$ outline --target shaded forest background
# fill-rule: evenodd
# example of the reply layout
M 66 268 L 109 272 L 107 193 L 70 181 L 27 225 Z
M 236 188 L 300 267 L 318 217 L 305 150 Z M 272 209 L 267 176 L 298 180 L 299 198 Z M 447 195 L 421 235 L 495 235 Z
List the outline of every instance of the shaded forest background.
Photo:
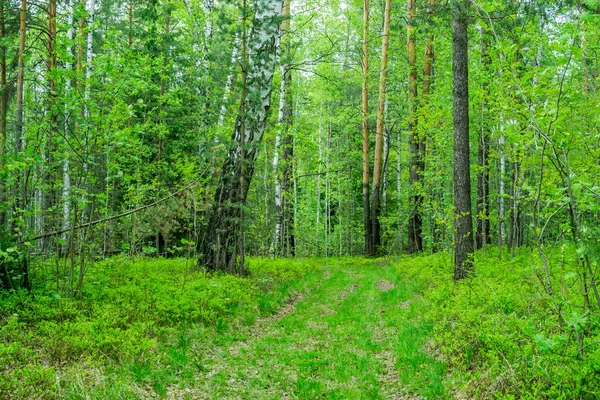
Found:
M 532 247 L 543 257 L 547 245 L 568 241 L 576 243 L 585 292 L 594 291 L 598 258 L 599 135 L 598 130 L 598 3 L 590 1 L 521 2 L 505 1 L 391 3 L 389 35 L 383 35 L 385 2 L 308 1 L 290 5 L 276 21 L 280 34 L 274 49 L 278 58 L 272 80 L 273 96 L 264 136 L 246 150 L 257 156 L 248 163 L 253 171 L 243 215 L 244 248 L 233 257 L 235 264 L 240 254 L 316 256 L 434 252 L 454 248 L 453 135 L 452 17 L 460 11 L 468 17 L 469 121 L 473 240 L 478 248 L 507 246 L 513 253 L 523 246 Z M 248 54 L 246 46 L 252 39 L 255 4 L 205 1 L 63 1 L 33 2 L 3 0 L 0 12 L 2 83 L 1 132 L 2 257 L 10 267 L 2 273 L 4 287 L 26 285 L 34 272 L 22 267 L 31 256 L 65 255 L 56 267 L 56 285 L 74 291 L 84 276 L 86 262 L 120 253 L 130 255 L 194 255 L 200 250 L 219 188 L 222 169 L 233 146 L 232 129 L 239 121 Z M 372 243 L 365 239 L 364 170 L 374 173 L 380 164 L 377 193 L 378 238 Z M 389 37 L 387 76 L 382 91 L 379 86 L 382 37 Z M 376 150 L 367 156 L 365 166 L 364 147 Z M 372 134 L 365 144 L 365 128 Z

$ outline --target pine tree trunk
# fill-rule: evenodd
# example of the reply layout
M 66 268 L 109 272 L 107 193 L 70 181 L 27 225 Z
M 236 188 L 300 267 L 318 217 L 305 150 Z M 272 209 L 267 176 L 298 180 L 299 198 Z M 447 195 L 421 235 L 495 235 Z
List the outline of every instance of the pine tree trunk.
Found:
M 371 209 L 372 237 L 371 241 L 375 253 L 381 245 L 381 230 L 379 218 L 381 210 L 380 198 L 381 194 L 381 186 L 383 162 L 383 151 L 385 116 L 386 82 L 389 39 L 391 0 L 386 0 L 385 4 L 383 34 L 382 43 L 382 52 L 379 91 L 377 120 L 376 133 L 376 141 L 374 159 L 374 165 L 372 195 Z
M 473 225 L 472 221 L 469 146 L 469 112 L 468 67 L 468 0 L 456 0 L 454 6 L 452 27 L 453 59 L 454 144 L 454 194 L 455 216 L 454 230 L 455 248 L 455 263 L 454 280 L 464 279 L 475 270 L 472 258 L 474 250 Z
M 417 99 L 418 93 L 417 82 L 416 55 L 416 29 L 415 25 L 416 11 L 416 0 L 407 0 L 408 13 L 407 20 L 407 48 L 409 72 L 408 75 L 408 115 L 409 138 L 409 185 L 410 189 L 409 204 L 408 249 L 408 253 L 416 253 L 422 251 L 423 247 L 422 238 L 422 215 L 421 211 L 423 198 L 422 194 L 423 172 L 423 161 L 421 153 L 421 140 L 417 127 L 418 122 L 417 117 Z
M 7 67 L 6 46 L 4 42 L 6 35 L 5 10 L 4 0 L 0 4 L 0 79 L 0 164 L 0 173 L 4 173 L 4 158 L 7 134 L 8 91 L 7 82 Z M 0 176 L 1 183 L 0 184 L 0 205 L 6 205 L 6 196 L 8 189 L 5 185 L 6 180 L 6 176 Z M 6 219 L 7 214 L 5 209 L 0 209 L 0 231 L 5 229 L 7 220 Z
M 279 24 L 282 12 L 282 0 L 259 0 L 256 5 L 256 10 L 249 42 L 249 58 L 247 67 L 246 88 L 248 94 L 242 104 L 240 115 L 237 119 L 232 137 L 232 144 L 222 168 L 222 173 L 215 195 L 203 241 L 200 244 L 200 255 L 197 267 L 205 267 L 209 270 L 217 270 L 229 273 L 246 273 L 238 268 L 237 249 L 239 245 L 242 211 L 254 171 L 254 167 L 266 125 L 272 88 L 272 81 L 277 59 L 276 55 L 279 32 Z
M 481 111 L 482 123 L 479 133 L 478 162 L 479 169 L 477 176 L 478 181 L 477 196 L 477 222 L 476 249 L 484 249 L 486 245 L 491 243 L 489 216 L 489 182 L 490 176 L 489 159 L 490 137 L 489 133 L 488 110 L 489 82 L 484 78 L 483 90 L 482 113 Z M 484 71 L 489 72 L 490 61 L 491 62 L 487 46 L 488 32 L 482 30 L 481 53 Z
M 363 72 L 362 95 L 362 132 L 363 176 L 363 220 L 365 244 L 365 255 L 373 255 L 374 249 L 372 239 L 372 232 L 370 198 L 369 188 L 370 172 L 369 145 L 368 108 L 368 73 L 369 69 L 368 60 L 368 54 L 369 14 L 369 0 L 364 0 L 363 19 L 364 28 L 363 37 Z

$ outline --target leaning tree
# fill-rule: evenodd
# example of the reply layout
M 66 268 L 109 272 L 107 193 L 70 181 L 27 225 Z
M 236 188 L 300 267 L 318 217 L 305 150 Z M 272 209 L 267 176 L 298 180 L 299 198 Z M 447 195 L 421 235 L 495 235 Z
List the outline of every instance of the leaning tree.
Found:
M 243 84 L 240 109 L 232 136 L 232 143 L 222 168 L 222 172 L 213 203 L 209 213 L 208 223 L 203 239 L 199 244 L 199 252 L 198 267 L 204 267 L 209 270 L 218 270 L 228 273 L 245 273 L 243 262 L 238 264 L 238 257 L 243 251 L 241 241 L 243 233 L 243 208 L 254 171 L 254 166 L 265 129 L 268 111 L 270 106 L 273 77 L 277 63 L 277 48 L 279 43 L 280 25 L 282 16 L 283 0 L 256 0 L 255 13 L 248 41 L 243 41 L 243 62 L 242 78 Z

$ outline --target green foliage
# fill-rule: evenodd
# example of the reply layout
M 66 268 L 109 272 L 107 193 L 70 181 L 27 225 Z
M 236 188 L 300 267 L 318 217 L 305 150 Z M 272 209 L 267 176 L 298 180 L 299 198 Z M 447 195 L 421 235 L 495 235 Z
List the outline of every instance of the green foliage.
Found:
M 12 294 L 2 293 L 0 299 L 0 398 L 48 398 L 77 396 L 77 384 L 88 394 L 90 384 L 116 367 L 116 374 L 125 378 L 131 376 L 137 381 L 157 378 L 156 387 L 162 387 L 170 378 L 160 375 L 155 366 L 163 358 L 174 370 L 187 363 L 191 342 L 189 331 L 228 331 L 231 323 L 251 324 L 263 313 L 272 313 L 291 292 L 290 285 L 302 277 L 319 269 L 316 261 L 306 265 L 297 261 L 284 261 L 250 260 L 250 267 L 254 274 L 250 279 L 224 275 L 211 276 L 193 270 L 193 261 L 183 259 L 163 260 L 142 259 L 133 264 L 125 258 L 116 258 L 96 263 L 90 268 L 81 301 L 62 297 L 52 289 L 53 283 L 45 289 L 35 289 L 31 295 L 24 291 L 18 291 Z M 112 388 L 101 386 L 95 396 L 119 397 L 130 390 L 118 384 Z M 62 384 L 57 378 L 68 381 Z M 193 368 L 203 368 L 201 364 Z
M 560 298 L 548 296 L 540 282 L 542 271 L 540 257 L 525 249 L 513 260 L 503 253 L 499 259 L 495 249 L 490 248 L 487 255 L 478 252 L 476 259 L 476 277 L 457 284 L 451 282 L 450 255 L 444 253 L 399 261 L 398 269 L 409 280 L 419 282 L 428 305 L 426 317 L 433 325 L 431 352 L 446 364 L 459 384 L 457 390 L 470 398 L 571 398 L 594 399 L 599 394 L 600 355 L 599 336 L 600 320 L 596 312 L 582 312 L 581 299 L 578 289 L 578 274 L 573 250 L 566 247 L 561 267 L 557 264 L 551 271 L 552 281 L 562 281 Z

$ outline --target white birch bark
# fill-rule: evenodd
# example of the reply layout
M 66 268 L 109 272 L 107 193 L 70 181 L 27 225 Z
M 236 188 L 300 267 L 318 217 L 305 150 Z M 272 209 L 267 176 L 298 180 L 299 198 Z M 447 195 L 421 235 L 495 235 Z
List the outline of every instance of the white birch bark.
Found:
M 500 241 L 500 245 L 504 245 L 506 236 L 505 220 L 505 183 L 504 179 L 506 168 L 505 154 L 504 149 L 505 141 L 505 137 L 501 136 L 499 139 L 500 155 L 500 166 L 499 189 L 499 201 Z M 504 126 L 500 129 L 504 130 Z
M 286 99 L 286 90 L 285 67 L 281 66 L 280 100 L 279 102 L 278 117 L 278 128 L 275 141 L 275 147 L 272 167 L 275 174 L 275 195 L 276 217 L 276 222 L 273 242 L 270 251 L 272 257 L 274 257 L 279 245 L 281 228 L 282 228 L 282 220 L 283 216 L 282 211 L 283 204 L 281 180 L 279 176 L 279 158 L 281 143 L 281 138 L 283 129 L 284 111 Z
M 215 194 L 215 200 L 211 209 L 210 218 L 201 248 L 198 264 L 211 270 L 215 269 L 238 274 L 235 248 L 239 242 L 241 231 L 231 220 L 241 220 L 243 215 L 240 205 L 244 204 L 254 172 L 255 164 L 266 127 L 268 111 L 271 103 L 272 82 L 277 63 L 277 47 L 279 43 L 279 23 L 282 12 L 283 0 L 258 0 L 255 5 L 253 24 L 248 45 L 248 54 L 246 82 L 245 86 L 247 93 L 232 135 L 232 146 L 223 165 L 221 178 Z M 245 146 L 242 159 L 242 142 Z
M 241 40 L 239 34 L 236 34 L 235 40 L 234 40 L 231 58 L 230 69 L 229 73 L 227 77 L 219 116 L 218 123 L 219 127 L 223 125 L 226 114 L 227 108 L 227 102 L 233 81 L 234 76 L 236 68 L 235 67 L 239 60 L 240 53 L 239 48 Z M 218 137 L 215 137 L 215 142 L 218 142 Z
M 88 10 L 89 14 L 88 21 L 87 47 L 86 70 L 86 84 L 84 96 L 84 116 L 86 119 L 86 123 L 89 116 L 89 105 L 88 105 L 90 94 L 90 81 L 92 72 L 93 64 L 93 37 L 94 31 L 93 26 L 95 15 L 95 0 L 89 0 L 88 5 Z
M 67 62 L 66 60 L 67 79 L 65 83 L 65 100 L 67 103 L 64 109 L 69 110 L 68 105 L 72 83 L 70 75 L 72 68 L 72 64 L 70 58 L 72 54 L 72 44 L 74 37 L 74 33 L 73 24 L 74 20 L 73 11 L 74 13 L 72 0 L 68 0 L 67 7 L 69 30 L 68 28 Z M 70 199 L 71 183 L 69 170 L 70 168 L 68 155 L 65 155 L 63 162 L 63 189 L 62 193 L 63 203 L 63 229 L 68 229 L 70 225 L 70 216 L 71 212 L 70 207 Z M 65 137 L 68 137 L 70 129 L 70 123 L 69 118 L 65 118 L 64 127 L 64 133 Z M 66 232 L 64 236 L 66 238 Z

